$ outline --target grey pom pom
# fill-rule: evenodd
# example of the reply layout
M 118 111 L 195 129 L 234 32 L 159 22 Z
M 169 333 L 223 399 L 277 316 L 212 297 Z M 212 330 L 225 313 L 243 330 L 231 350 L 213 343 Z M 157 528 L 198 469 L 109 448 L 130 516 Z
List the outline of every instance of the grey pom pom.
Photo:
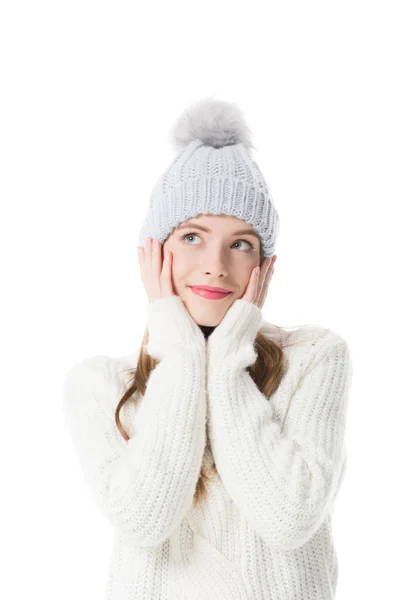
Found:
M 246 123 L 241 109 L 234 104 L 210 98 L 206 98 L 189 107 L 177 120 L 171 131 L 171 143 L 178 152 L 194 139 L 198 139 L 204 144 L 216 148 L 241 143 L 249 150 L 254 147 L 251 141 L 251 132 Z

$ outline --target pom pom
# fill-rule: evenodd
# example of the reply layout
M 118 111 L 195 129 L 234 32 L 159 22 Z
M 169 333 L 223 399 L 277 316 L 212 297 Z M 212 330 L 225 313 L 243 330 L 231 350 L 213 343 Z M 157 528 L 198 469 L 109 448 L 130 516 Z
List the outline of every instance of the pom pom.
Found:
M 211 98 L 206 98 L 189 107 L 177 120 L 171 131 L 171 143 L 178 152 L 194 139 L 200 140 L 203 144 L 216 148 L 241 143 L 249 150 L 254 147 L 251 141 L 251 132 L 246 123 L 242 111 L 237 105 Z

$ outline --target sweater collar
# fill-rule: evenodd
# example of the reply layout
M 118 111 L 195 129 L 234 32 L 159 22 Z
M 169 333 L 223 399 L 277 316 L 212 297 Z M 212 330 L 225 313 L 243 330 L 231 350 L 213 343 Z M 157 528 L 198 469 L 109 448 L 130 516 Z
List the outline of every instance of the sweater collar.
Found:
M 268 322 L 264 320 L 260 329 L 265 335 L 277 343 L 281 342 L 281 333 L 279 328 L 271 323 Z M 203 333 L 206 340 L 209 337 L 216 327 L 216 326 L 199 325 L 199 327 Z
M 209 336 L 214 330 L 216 326 L 211 326 L 199 325 L 199 327 L 203 333 L 203 334 L 206 340 Z

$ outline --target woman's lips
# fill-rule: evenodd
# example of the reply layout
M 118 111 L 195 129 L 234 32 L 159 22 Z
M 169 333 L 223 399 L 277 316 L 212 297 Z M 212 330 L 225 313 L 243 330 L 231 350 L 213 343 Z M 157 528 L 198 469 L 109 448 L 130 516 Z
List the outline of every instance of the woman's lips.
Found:
M 232 292 L 223 293 L 219 292 L 215 292 L 194 286 L 189 286 L 193 293 L 202 297 L 206 299 L 215 300 L 225 298 Z

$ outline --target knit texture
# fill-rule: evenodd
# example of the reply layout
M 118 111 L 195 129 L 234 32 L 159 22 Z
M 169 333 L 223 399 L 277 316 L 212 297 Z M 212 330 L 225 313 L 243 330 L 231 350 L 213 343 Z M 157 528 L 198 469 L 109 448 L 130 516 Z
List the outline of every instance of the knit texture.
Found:
M 139 233 L 138 245 L 144 247 L 146 237 L 157 239 L 162 244 L 179 224 L 201 214 L 217 215 L 221 214 L 233 216 L 244 221 L 253 227 L 259 235 L 263 256 L 268 257 L 274 256 L 280 225 L 278 213 L 268 185 L 257 163 L 251 153 L 252 145 L 251 136 L 242 111 L 234 104 L 210 98 L 200 101 L 180 116 L 172 131 L 175 147 L 179 152 L 159 178 L 151 193 L 144 221 Z
M 236 300 L 207 340 L 192 320 L 178 295 L 148 304 L 149 352 L 161 361 L 150 375 L 145 395 L 122 406 L 121 421 L 131 440 L 125 442 L 115 425 L 114 410 L 128 383 L 128 370 L 135 366 L 139 351 L 124 357 L 93 356 L 70 367 L 63 384 L 63 408 L 84 477 L 95 502 L 114 528 L 115 541 L 105 591 L 106 600 L 333 600 L 338 576 L 338 563 L 332 536 L 332 511 L 346 468 L 345 431 L 349 386 L 353 372 L 348 345 L 340 335 L 326 328 L 312 326 L 281 330 L 263 320 L 260 308 L 242 299 Z M 254 342 L 258 329 L 282 346 L 298 342 L 284 350 L 286 369 L 278 389 L 268 400 L 259 390 L 246 370 L 256 359 Z M 201 467 L 209 465 L 214 460 L 220 477 L 207 484 L 207 500 L 194 509 L 192 502 Z

